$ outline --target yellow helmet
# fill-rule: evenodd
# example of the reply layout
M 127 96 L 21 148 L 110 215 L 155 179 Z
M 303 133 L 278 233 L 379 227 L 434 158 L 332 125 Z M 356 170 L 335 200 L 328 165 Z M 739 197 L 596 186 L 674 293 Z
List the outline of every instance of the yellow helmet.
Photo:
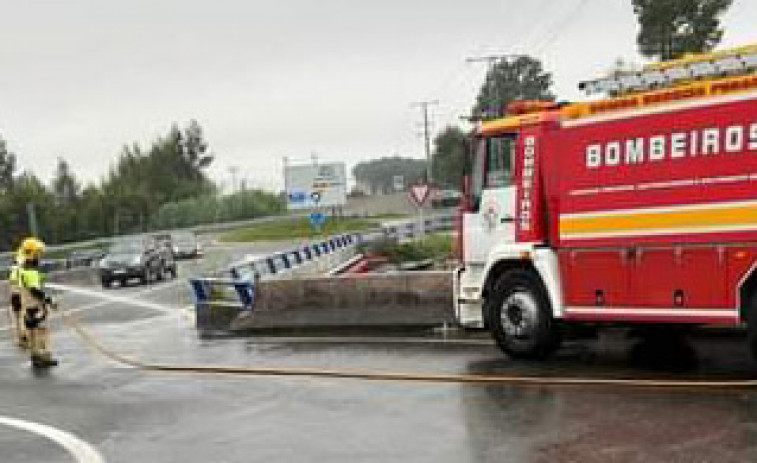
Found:
M 23 240 L 20 247 L 19 252 L 24 258 L 39 258 L 44 251 L 45 245 L 42 241 L 34 237 L 30 237 Z

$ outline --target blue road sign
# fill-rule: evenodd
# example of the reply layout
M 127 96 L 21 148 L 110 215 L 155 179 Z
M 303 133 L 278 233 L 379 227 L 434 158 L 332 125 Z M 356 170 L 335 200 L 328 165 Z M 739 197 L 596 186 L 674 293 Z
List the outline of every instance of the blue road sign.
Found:
M 311 227 L 315 229 L 319 230 L 326 221 L 327 215 L 323 213 L 319 212 L 314 212 L 309 215 L 309 219 Z

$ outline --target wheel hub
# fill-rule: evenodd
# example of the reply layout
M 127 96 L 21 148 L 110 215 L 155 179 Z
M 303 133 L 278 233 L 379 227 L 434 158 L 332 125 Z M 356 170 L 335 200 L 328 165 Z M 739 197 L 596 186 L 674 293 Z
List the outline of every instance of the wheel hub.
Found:
M 510 294 L 503 303 L 501 314 L 501 324 L 506 334 L 518 338 L 528 338 L 532 336 L 532 330 L 538 315 L 538 304 L 530 293 L 521 291 L 517 291 Z

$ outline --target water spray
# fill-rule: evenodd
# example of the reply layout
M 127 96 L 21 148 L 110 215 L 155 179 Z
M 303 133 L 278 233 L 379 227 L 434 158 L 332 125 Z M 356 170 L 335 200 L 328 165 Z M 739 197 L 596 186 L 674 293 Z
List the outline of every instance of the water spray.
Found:
M 179 309 L 174 307 L 130 297 L 118 296 L 107 294 L 94 290 L 81 287 L 55 283 L 45 283 L 46 287 L 60 292 L 78 294 L 111 302 L 150 309 L 166 313 L 178 313 Z

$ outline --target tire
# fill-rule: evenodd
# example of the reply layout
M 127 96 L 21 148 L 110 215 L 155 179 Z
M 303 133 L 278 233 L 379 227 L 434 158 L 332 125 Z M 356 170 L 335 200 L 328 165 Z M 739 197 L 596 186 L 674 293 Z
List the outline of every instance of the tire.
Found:
M 178 276 L 178 270 L 175 264 L 170 270 L 172 279 L 176 279 Z
M 558 324 L 552 315 L 551 306 L 547 293 L 538 276 L 527 270 L 511 270 L 499 277 L 486 301 L 486 313 L 492 335 L 500 348 L 511 358 L 526 359 L 545 359 L 559 347 L 561 340 Z
M 150 273 L 148 268 L 146 267 L 143 271 L 139 278 L 140 284 L 144 285 L 151 281 L 150 280 Z
M 112 283 L 112 281 L 106 278 L 101 278 L 101 283 L 103 288 L 107 289 L 111 287 Z
M 165 268 L 161 265 L 161 266 L 157 271 L 155 275 L 157 281 L 162 281 L 164 280 L 167 269 Z

